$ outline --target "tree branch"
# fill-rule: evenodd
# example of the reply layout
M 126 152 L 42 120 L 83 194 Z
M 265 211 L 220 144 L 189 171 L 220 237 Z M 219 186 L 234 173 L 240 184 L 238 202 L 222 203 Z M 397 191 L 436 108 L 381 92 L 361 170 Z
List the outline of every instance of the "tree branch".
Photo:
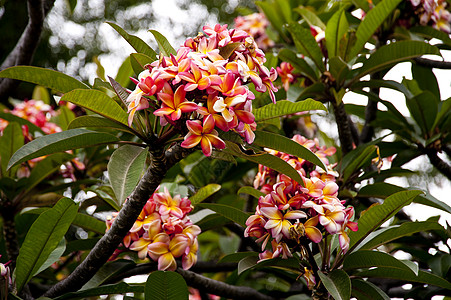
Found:
M 44 21 L 46 16 L 53 6 L 55 0 L 28 0 L 27 3 L 29 21 L 22 35 L 14 48 L 6 58 L 0 67 L 0 71 L 6 68 L 19 65 L 27 65 L 31 63 L 34 54 L 39 42 L 42 31 Z M 0 78 L 0 102 L 2 102 L 8 98 L 11 91 L 17 87 L 19 81 L 6 78 Z
M 151 149 L 152 158 L 152 162 L 134 190 L 123 206 L 108 232 L 100 239 L 82 263 L 64 280 L 58 283 L 45 293 L 45 297 L 52 298 L 70 291 L 75 291 L 81 288 L 107 261 L 133 225 L 143 208 L 146 202 L 161 182 L 170 167 L 190 153 L 190 149 L 183 149 L 178 144 L 166 150 L 161 149 Z
M 188 285 L 195 288 L 205 291 L 210 294 L 217 295 L 223 297 L 234 299 L 241 299 L 266 300 L 275 300 L 275 298 L 269 296 L 261 293 L 249 287 L 245 286 L 237 286 L 231 285 L 205 277 L 196 273 L 178 268 L 177 272 L 182 275 Z
M 354 147 L 353 142 L 353 137 L 351 128 L 351 124 L 347 114 L 346 114 L 343 101 L 338 104 L 337 105 L 336 101 L 331 101 L 333 105 L 335 117 L 338 128 L 340 142 L 343 154 L 344 155 L 351 151 Z
M 432 165 L 437 168 L 438 171 L 444 175 L 450 180 L 451 180 L 451 166 L 449 165 L 440 158 L 437 153 L 437 150 L 433 148 L 425 148 L 421 146 L 420 145 L 420 150 L 427 155 Z
M 439 61 L 422 58 L 414 58 L 413 60 L 419 65 L 432 68 L 445 69 L 451 69 L 451 62 L 443 61 Z

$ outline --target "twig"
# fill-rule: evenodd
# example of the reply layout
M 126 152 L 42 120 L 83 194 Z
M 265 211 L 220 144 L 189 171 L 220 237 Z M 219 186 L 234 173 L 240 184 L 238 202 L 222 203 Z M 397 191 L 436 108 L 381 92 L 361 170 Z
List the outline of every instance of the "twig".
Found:
M 438 171 L 444 175 L 450 180 L 451 180 L 451 166 L 445 162 L 438 156 L 437 151 L 436 149 L 432 148 L 425 148 L 421 146 L 422 147 L 419 147 L 421 151 L 427 155 L 432 165 L 437 168 Z
M 413 60 L 419 65 L 432 68 L 445 69 L 451 69 L 451 62 L 443 61 L 439 61 L 422 58 L 414 58 Z

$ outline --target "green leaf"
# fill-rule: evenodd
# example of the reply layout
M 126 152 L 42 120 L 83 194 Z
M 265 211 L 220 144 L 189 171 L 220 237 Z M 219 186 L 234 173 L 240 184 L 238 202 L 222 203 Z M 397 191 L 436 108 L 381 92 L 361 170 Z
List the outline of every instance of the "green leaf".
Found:
M 383 252 L 367 250 L 360 250 L 355 252 L 348 255 L 343 264 L 343 269 L 346 270 L 359 269 L 375 267 L 379 267 L 399 269 L 403 270 L 407 272 L 412 272 L 415 276 L 415 272 L 405 264 L 399 260 L 389 254 Z
M 105 222 L 99 220 L 91 216 L 85 214 L 79 213 L 78 213 L 75 218 L 72 224 L 80 227 L 86 230 L 101 234 L 101 235 L 105 234 L 106 228 Z
M 356 34 L 356 42 L 350 51 L 349 58 L 354 58 L 361 50 L 365 44 L 376 31 L 384 21 L 398 5 L 402 0 L 383 0 L 373 8 L 369 10 L 365 17 L 358 27 Z M 397 42 L 393 44 L 397 44 Z
M 333 77 L 337 82 L 337 85 L 340 86 L 345 80 L 350 70 L 349 66 L 345 63 L 341 57 L 336 56 L 329 59 L 329 68 L 330 72 Z
M 65 237 L 63 237 L 56 248 L 51 252 L 48 258 L 36 272 L 33 276 L 43 271 L 49 267 L 54 263 L 59 260 L 59 259 L 63 254 L 66 249 L 66 242 L 64 238 Z
M 104 295 L 122 294 L 129 293 L 144 293 L 144 286 L 140 285 L 129 285 L 125 282 L 121 282 L 116 284 L 110 284 L 99 287 L 92 288 L 76 292 L 65 293 L 64 295 L 52 299 L 55 300 L 63 300 L 88 299 L 92 297 Z
M 108 173 L 111 185 L 118 201 L 121 206 L 125 200 L 133 191 L 142 175 L 145 165 L 147 154 L 147 149 L 141 147 L 130 145 L 124 145 L 113 152 L 113 153 L 108 164 Z
M 140 53 L 132 53 L 130 56 L 130 62 L 135 74 L 139 75 L 145 68 L 145 66 L 153 62 L 153 59 L 150 57 L 144 54 Z
M 274 103 L 269 104 L 262 107 L 254 110 L 253 112 L 255 116 L 255 121 L 258 122 L 287 115 L 292 114 L 303 111 L 316 110 L 321 110 L 328 111 L 325 107 L 321 102 L 311 99 L 307 99 L 302 101 L 294 103 L 286 100 L 278 101 L 274 104 Z
M 280 60 L 290 63 L 296 70 L 300 72 L 311 80 L 311 81 L 316 82 L 318 79 L 318 75 L 316 71 L 309 65 L 305 59 L 297 56 L 292 50 L 285 48 L 284 48 L 279 51 L 278 56 Z
M 156 271 L 149 275 L 145 287 L 145 300 L 188 300 L 189 294 L 187 285 L 185 281 L 181 275 L 175 272 Z
M 440 287 L 447 289 L 451 289 L 451 283 L 445 279 L 438 276 L 434 274 L 420 270 L 417 276 L 411 272 L 398 269 L 390 268 L 386 268 L 380 267 L 378 268 L 372 269 L 359 272 L 355 274 L 356 276 L 365 277 L 387 278 L 392 279 L 400 280 L 404 282 L 415 282 L 432 285 Z
M 409 99 L 406 100 L 406 104 L 412 116 L 421 129 L 424 135 L 429 135 L 437 115 L 437 105 L 434 100 L 435 96 L 429 91 L 425 91 Z
M 433 126 L 432 124 L 432 129 L 435 129 L 436 127 L 441 125 L 442 121 L 444 121 L 448 115 L 449 116 L 451 113 L 451 98 L 446 99 L 448 100 L 442 101 L 440 102 L 438 106 L 438 112 L 435 120 Z
M 83 83 L 79 81 L 74 78 L 62 73 L 53 70 L 42 68 L 30 66 L 15 66 L 6 69 L 0 72 L 0 77 L 7 78 L 16 79 L 37 84 L 43 86 L 50 88 L 60 93 L 66 93 L 72 90 L 77 89 L 89 89 L 89 87 Z
M 428 26 L 418 26 L 408 29 L 412 33 L 420 34 L 419 35 L 431 38 L 436 38 L 442 40 L 446 45 L 451 46 L 451 39 L 448 34 L 442 31 L 432 28 L 434 27 Z
M 259 257 L 257 256 L 246 256 L 239 261 L 237 271 L 239 276 L 242 272 L 254 267 L 257 263 L 259 259 Z
M 376 183 L 371 185 L 367 185 L 362 188 L 359 192 L 358 197 L 375 197 L 379 198 L 384 199 L 392 194 L 402 191 L 405 191 L 406 189 L 395 185 L 383 182 L 379 182 L 381 183 Z M 451 207 L 444 202 L 437 199 L 430 195 L 431 194 L 426 193 L 425 195 L 420 195 L 414 198 L 413 202 L 416 203 L 421 204 L 440 209 L 446 212 L 451 213 Z
M 369 145 L 367 146 L 362 146 L 355 149 L 348 153 L 344 158 L 342 164 L 342 170 L 343 182 L 347 182 L 350 177 L 367 162 L 370 160 L 376 150 L 376 145 Z
M 15 152 L 11 158 L 8 165 L 8 169 L 18 164 L 28 160 L 42 156 L 64 151 L 104 144 L 114 143 L 118 141 L 118 138 L 110 134 L 83 129 L 73 129 L 40 137 L 28 143 Z
M 409 98 L 413 97 L 413 94 L 407 89 L 405 85 L 402 84 L 392 80 L 380 80 L 372 79 L 372 80 L 365 81 L 367 80 L 361 80 L 353 84 L 351 87 L 352 90 L 361 89 L 365 87 L 375 88 L 379 88 L 383 87 L 392 89 L 398 91 L 402 93 L 407 97 L 405 98 Z
M 158 59 L 157 58 L 157 53 L 148 45 L 141 39 L 139 37 L 132 35 L 129 34 L 119 26 L 111 22 L 105 22 L 108 24 L 112 27 L 130 44 L 138 53 L 142 53 L 148 56 L 154 60 Z
M 27 120 L 6 112 L 0 111 L 0 119 L 2 119 L 11 122 L 16 122 L 21 125 L 25 125 L 28 126 L 30 133 L 33 133 L 38 132 L 44 135 L 45 134 L 40 127 L 39 127 Z
M 86 127 L 97 128 L 108 128 L 122 131 L 127 132 L 134 134 L 136 132 L 129 127 L 121 123 L 118 123 L 106 118 L 100 116 L 92 115 L 85 115 L 76 118 L 69 123 L 68 129 L 73 129 Z
M 390 296 L 389 298 L 380 288 L 368 281 L 367 281 L 360 279 L 353 279 L 351 280 L 352 288 L 352 296 L 356 297 L 359 300 L 390 300 Z
M 349 232 L 350 246 L 348 253 L 352 252 L 356 246 L 360 244 L 369 234 L 381 226 L 386 221 L 398 212 L 402 208 L 412 202 L 415 197 L 423 192 L 414 189 L 413 191 L 403 191 L 393 194 L 385 199 L 382 205 L 376 205 L 372 206 L 362 214 L 358 220 L 358 231 L 354 232 Z
M 340 9 L 331 17 L 327 23 L 327 27 L 325 29 L 325 36 L 326 46 L 328 53 L 329 57 L 332 58 L 339 55 L 340 41 L 345 37 L 347 30 L 348 32 L 349 26 L 348 21 L 347 21 L 344 9 Z
M 31 99 L 44 101 L 43 102 L 46 104 L 49 104 L 50 106 L 51 102 L 50 95 L 47 89 L 47 88 L 37 85 L 33 90 L 32 97 Z
M 358 70 L 358 75 L 355 80 L 366 75 L 391 67 L 400 62 L 408 60 L 412 58 L 427 54 L 431 54 L 440 55 L 439 49 L 436 47 L 421 41 L 397 41 L 397 42 L 382 46 L 373 53 L 363 64 L 362 68 Z
M 53 208 L 41 214 L 32 225 L 20 249 L 16 267 L 16 286 L 18 291 L 21 291 L 23 287 L 31 278 L 47 259 L 53 250 L 56 248 L 71 224 L 77 213 L 78 207 L 70 198 L 62 198 Z
M 319 70 L 323 73 L 326 69 L 322 60 L 323 58 L 321 50 L 318 44 L 313 36 L 310 31 L 310 29 L 304 27 L 298 23 L 292 22 L 287 27 L 293 38 L 296 47 L 299 52 L 304 55 L 312 59 Z
M 349 277 L 345 271 L 336 269 L 338 270 L 331 271 L 327 276 L 321 272 L 317 272 L 322 282 L 328 291 L 335 300 L 347 300 L 351 298 L 351 281 Z
M 261 1 L 255 1 L 255 3 L 264 13 L 266 17 L 274 28 L 280 33 L 282 37 L 286 39 L 287 37 L 283 29 L 283 24 L 284 26 L 285 22 L 282 18 L 282 12 L 278 9 L 277 9 L 275 4 L 273 3 Z
M 222 151 L 229 153 L 235 156 L 243 158 L 256 163 L 264 165 L 288 176 L 292 179 L 303 185 L 303 181 L 301 177 L 297 171 L 290 165 L 278 157 L 269 154 L 265 152 L 253 155 L 248 155 L 242 152 L 237 145 L 231 142 L 226 141 L 227 148 Z
M 411 69 L 413 78 L 418 84 L 420 88 L 424 91 L 430 91 L 435 97 L 429 100 L 434 100 L 437 105 L 441 100 L 440 91 L 438 84 L 437 79 L 431 68 L 426 67 L 413 63 L 412 64 Z
M 200 203 L 221 189 L 221 185 L 217 184 L 207 184 L 209 185 L 200 188 L 194 195 L 190 197 L 190 200 L 192 205 L 196 205 Z
M 131 82 L 130 77 L 133 76 L 134 71 L 133 70 L 131 65 L 130 56 L 127 56 L 124 61 L 120 67 L 115 78 L 115 81 L 119 83 L 122 87 L 123 86 L 127 87 Z M 111 79 L 110 77 L 110 81 L 111 83 Z
M 232 263 L 239 262 L 243 259 L 251 256 L 256 257 L 259 255 L 255 252 L 248 251 L 250 252 L 239 252 L 230 254 L 223 257 L 218 261 L 218 265 L 220 263 Z
M 327 170 L 327 168 L 319 157 L 310 150 L 302 145 L 286 137 L 281 135 L 268 132 L 261 131 L 257 131 L 256 136 L 254 142 L 257 145 L 290 154 L 298 157 L 308 161 L 318 166 L 324 170 Z
M 258 199 L 262 196 L 265 196 L 266 194 L 254 188 L 247 186 L 243 186 L 238 190 L 237 194 L 242 194 L 240 193 L 247 194 L 248 194 Z
M 197 204 L 197 206 L 210 209 L 223 216 L 227 218 L 240 225 L 245 226 L 245 223 L 249 216 L 250 215 L 234 207 L 229 206 L 227 205 L 212 203 L 199 203 L 201 204 Z
M 104 93 L 100 91 L 96 90 L 82 90 L 78 89 L 68 93 L 63 96 L 60 100 L 69 102 L 90 110 L 111 120 L 124 124 L 128 124 L 128 114 L 122 109 L 120 105 L 116 103 L 113 99 Z
M 177 54 L 175 50 L 170 44 L 168 40 L 162 34 L 155 30 L 149 30 L 153 35 L 158 44 L 159 48 L 159 51 L 165 56 L 169 57 L 171 53 L 172 54 L 175 55 Z
M 15 122 L 10 122 L 7 126 L 3 131 L 2 136 L 0 136 L 0 160 L 1 162 L 0 177 L 4 177 L 8 176 L 13 178 L 17 170 L 17 168 L 7 171 L 9 168 L 7 164 L 10 159 L 17 150 L 21 148 L 24 144 L 24 138 L 21 126 Z
M 74 118 L 75 120 L 75 115 L 68 107 L 64 106 L 63 106 L 59 108 L 59 114 L 56 118 L 56 123 L 60 126 L 63 131 L 66 130 L 67 130 L 69 124 Z
M 136 265 L 133 261 L 129 260 L 121 259 L 122 260 L 117 260 L 109 262 L 103 265 L 86 284 L 84 284 L 81 290 L 86 290 L 100 286 L 115 276 L 116 276 L 136 267 Z
M 242 43 L 238 42 L 234 42 L 236 43 L 231 43 L 219 48 L 219 53 L 224 59 L 228 59 L 241 44 L 242 46 Z
M 323 31 L 327 29 L 325 24 L 322 21 L 314 12 L 303 6 L 294 9 L 294 11 L 298 12 L 307 23 L 311 26 L 316 26 L 322 29 Z

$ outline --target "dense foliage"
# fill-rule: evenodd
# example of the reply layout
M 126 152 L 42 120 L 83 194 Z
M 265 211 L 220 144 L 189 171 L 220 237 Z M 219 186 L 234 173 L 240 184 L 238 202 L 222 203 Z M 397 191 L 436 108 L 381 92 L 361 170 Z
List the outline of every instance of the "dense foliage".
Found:
M 449 62 L 427 59 L 423 55 L 440 56 L 451 48 L 449 3 L 442 0 L 382 0 L 365 1 L 269 0 L 256 2 L 259 12 L 237 17 L 232 24 L 206 24 L 197 36 L 189 37 L 175 49 L 160 32 L 151 28 L 158 50 L 113 22 L 107 23 L 134 48 L 115 78 L 101 76 L 91 85 L 54 70 L 28 65 L 37 44 L 34 26 L 45 18 L 54 2 L 43 0 L 41 9 L 29 4 L 30 23 L 17 45 L 6 58 L 0 72 L 0 99 L 9 99 L 0 114 L 0 201 L 3 238 L 0 247 L 0 289 L 2 298 L 79 299 L 117 294 L 132 299 L 246 299 L 379 299 L 402 298 L 427 299 L 437 295 L 451 296 L 450 228 L 441 226 L 437 215 L 425 221 L 413 221 L 402 209 L 413 202 L 435 208 L 449 216 L 451 208 L 443 199 L 437 199 L 425 192 L 425 186 L 402 187 L 386 182 L 393 177 L 408 177 L 414 173 L 403 165 L 424 155 L 434 170 L 429 176 L 451 180 L 451 99 L 443 99 L 433 68 L 450 69 Z M 399 82 L 383 78 L 391 68 L 409 60 L 413 77 Z M 404 116 L 392 102 L 381 98 L 382 87 L 403 94 L 410 115 Z M 10 98 L 17 86 L 10 78 L 35 84 L 31 101 Z M 344 104 L 343 99 L 351 91 L 367 97 L 367 105 Z M 336 123 L 337 133 L 314 124 L 318 115 Z M 131 276 L 148 274 L 146 283 L 130 280 Z M 22 43 L 27 43 L 33 51 L 25 51 Z M 329 137 L 338 134 L 338 142 Z

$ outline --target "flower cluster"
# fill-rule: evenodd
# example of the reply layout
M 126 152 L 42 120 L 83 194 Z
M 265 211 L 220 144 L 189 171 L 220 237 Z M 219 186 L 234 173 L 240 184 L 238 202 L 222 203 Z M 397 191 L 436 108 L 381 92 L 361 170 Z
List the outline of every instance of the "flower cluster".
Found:
M 266 17 L 263 13 L 255 13 L 244 16 L 238 16 L 234 21 L 236 29 L 242 30 L 246 32 L 252 36 L 255 40 L 259 48 L 265 50 L 270 47 L 274 46 L 274 42 L 270 39 L 266 33 L 266 28 L 268 27 L 269 23 Z
M 158 193 L 154 193 L 148 200 L 135 223 L 126 236 L 123 241 L 123 245 L 132 251 L 136 251 L 140 259 L 144 259 L 148 256 L 153 260 L 158 262 L 158 270 L 169 270 L 174 271 L 177 267 L 175 258 L 181 258 L 183 268 L 188 269 L 197 262 L 198 243 L 197 238 L 201 231 L 199 227 L 190 221 L 188 214 L 192 210 L 191 201 L 186 197 L 182 197 L 179 195 L 172 197 L 165 187 L 164 192 Z M 106 220 L 107 230 L 109 230 L 118 213 L 113 213 L 113 217 Z
M 243 30 L 235 29 L 227 29 L 227 25 L 222 26 L 218 24 L 212 27 L 207 25 L 203 27 L 204 34 L 200 33 L 197 37 L 187 39 L 176 55 L 163 56 L 158 60 L 149 65 L 147 69 L 141 73 L 135 82 L 137 86 L 127 99 L 130 126 L 136 111 L 153 107 L 155 115 L 159 117 L 162 125 L 170 124 L 182 131 L 188 129 L 188 133 L 181 147 L 190 148 L 200 144 L 205 155 L 210 157 L 213 146 L 222 150 L 226 145 L 218 136 L 217 128 L 223 131 L 233 130 L 240 134 L 249 143 L 253 143 L 256 126 L 255 118 L 252 112 L 252 100 L 256 97 L 245 84 L 252 82 L 259 93 L 269 91 L 271 98 L 275 103 L 274 92 L 278 91 L 272 83 L 278 77 L 275 69 L 268 70 L 263 64 L 266 60 L 263 51 L 259 49 L 253 38 Z
M 279 67 L 276 68 L 277 72 L 281 79 L 283 88 L 287 91 L 288 91 L 290 84 L 292 84 L 295 80 L 296 79 L 294 74 L 293 73 L 294 68 L 290 63 L 286 62 L 282 62 Z
M 303 179 L 304 187 L 287 176 L 261 165 L 254 181 L 254 187 L 259 188 L 266 195 L 259 198 L 255 214 L 249 217 L 246 224 L 245 236 L 257 237 L 257 242 L 262 242 L 262 252 L 259 259 L 265 259 L 279 257 L 286 258 L 292 256 L 292 251 L 301 251 L 310 242 L 319 243 L 323 238 L 324 234 L 338 234 L 341 248 L 344 253 L 349 249 L 349 238 L 345 230 L 349 228 L 353 231 L 357 230 L 357 224 L 350 221 L 355 211 L 352 207 L 346 208 L 338 198 L 338 186 L 335 182 L 336 172 L 332 171 L 333 165 L 329 164 L 327 157 L 335 154 L 335 148 L 320 147 L 317 140 L 309 140 L 297 134 L 293 140 L 313 151 L 328 166 L 329 172 L 325 173 L 306 160 L 284 153 L 271 150 L 266 150 L 287 162 L 297 170 Z M 271 250 L 266 249 L 269 242 Z
M 10 274 L 10 270 L 8 265 L 10 262 L 10 261 L 4 264 L 2 263 L 0 263 L 0 289 L 1 293 L 3 289 L 7 291 L 8 290 L 8 286 L 11 281 Z M 2 255 L 0 253 L 0 259 Z
M 451 32 L 451 13 L 446 9 L 447 3 L 445 0 L 409 0 L 415 8 L 415 12 L 419 15 L 420 18 L 419 23 L 424 26 L 432 23 L 433 28 L 449 33 Z

